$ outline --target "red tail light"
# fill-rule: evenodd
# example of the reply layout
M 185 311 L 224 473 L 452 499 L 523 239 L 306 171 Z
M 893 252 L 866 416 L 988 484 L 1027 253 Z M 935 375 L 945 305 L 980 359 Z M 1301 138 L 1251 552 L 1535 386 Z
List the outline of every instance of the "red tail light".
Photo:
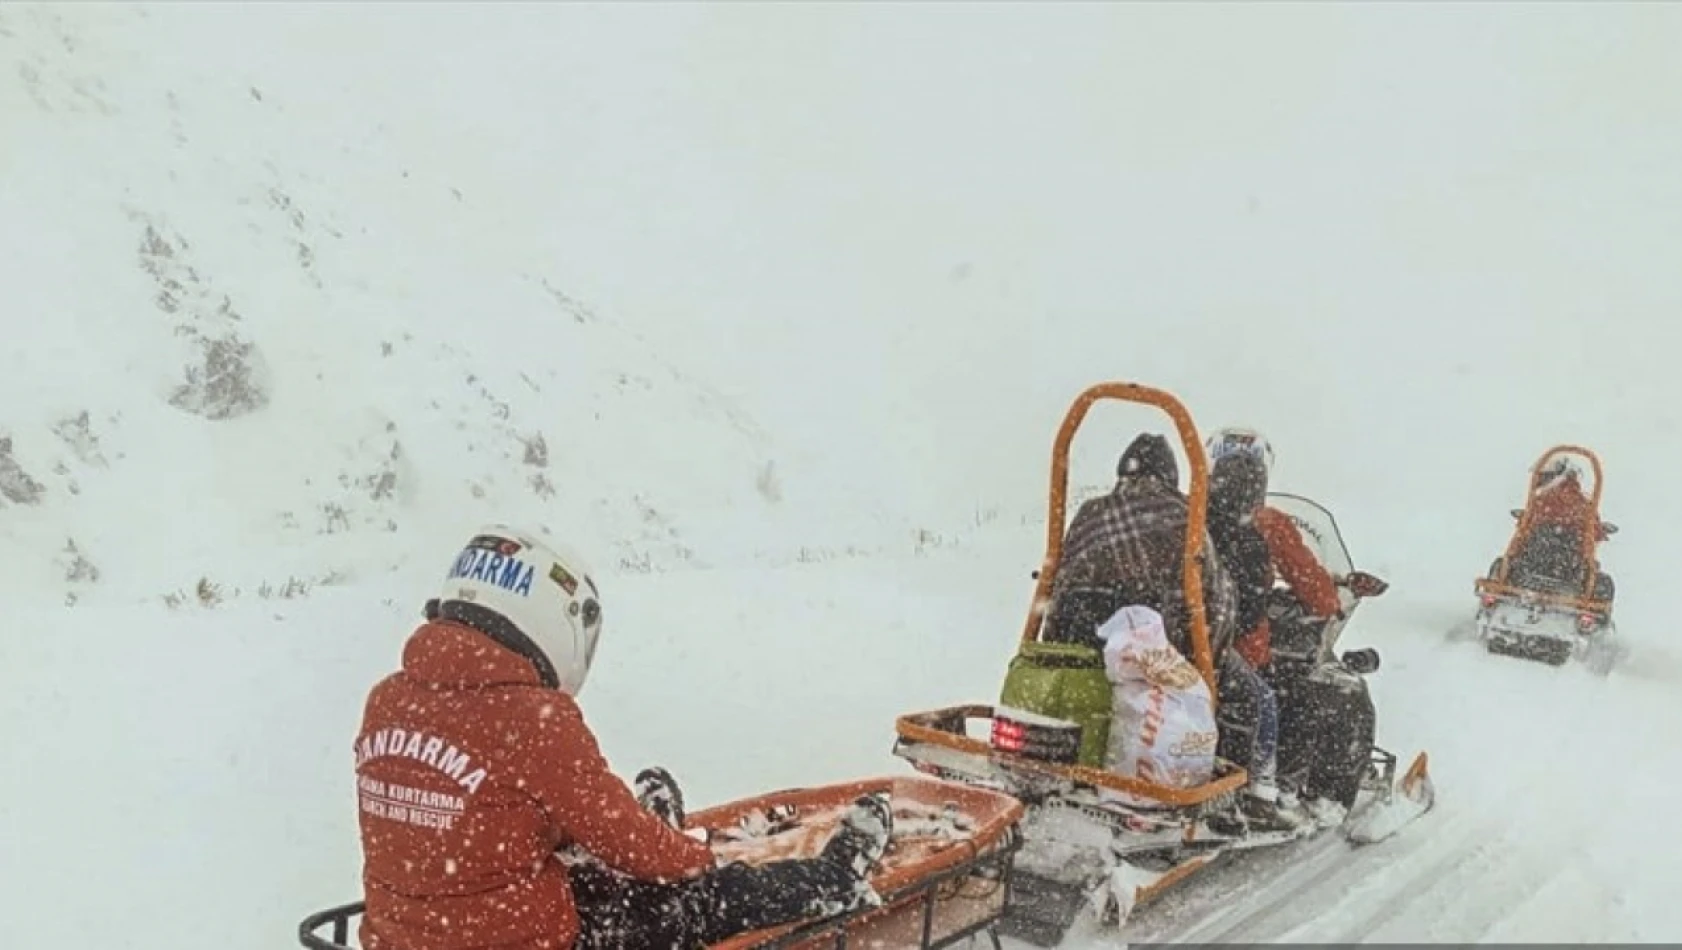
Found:
M 1589 613 L 1581 613 L 1578 618 L 1578 626 L 1580 631 L 1586 632 L 1595 628 L 1599 624 L 1599 619 L 1596 615 Z
M 1497 598 L 1493 595 L 1489 594 L 1482 595 L 1482 605 L 1486 608 L 1492 608 L 1496 603 Z
M 1006 751 L 1015 752 L 1021 752 L 1025 745 L 1025 728 L 1019 724 L 994 718 L 992 726 L 991 738 L 993 747 Z

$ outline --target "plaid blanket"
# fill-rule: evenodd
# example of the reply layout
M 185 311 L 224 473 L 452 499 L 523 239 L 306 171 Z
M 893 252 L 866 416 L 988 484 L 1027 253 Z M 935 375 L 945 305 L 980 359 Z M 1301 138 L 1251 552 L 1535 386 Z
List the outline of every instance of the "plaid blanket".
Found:
M 1183 548 L 1189 513 L 1188 500 L 1176 490 L 1154 479 L 1124 477 L 1110 494 L 1082 503 L 1068 529 L 1052 592 L 1052 613 L 1057 614 L 1057 601 L 1075 591 L 1115 590 L 1123 602 L 1114 604 L 1116 610 L 1130 603 L 1143 603 L 1161 613 L 1170 639 L 1189 659 L 1192 655 L 1188 612 L 1183 593 Z M 1211 646 L 1217 661 L 1237 636 L 1237 600 L 1235 587 L 1205 531 L 1201 570 Z

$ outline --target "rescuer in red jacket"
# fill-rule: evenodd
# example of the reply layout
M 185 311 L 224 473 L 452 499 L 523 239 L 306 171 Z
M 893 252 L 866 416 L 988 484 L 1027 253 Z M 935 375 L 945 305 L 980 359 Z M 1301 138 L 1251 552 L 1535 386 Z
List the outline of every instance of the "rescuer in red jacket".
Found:
M 1271 628 L 1264 603 L 1277 578 L 1285 580 L 1310 617 L 1329 620 L 1342 612 L 1342 604 L 1337 593 L 1338 580 L 1322 565 L 1287 514 L 1266 504 L 1269 476 L 1273 463 L 1273 450 L 1266 439 L 1252 429 L 1230 427 L 1216 432 L 1205 445 L 1214 468 L 1237 465 L 1224 480 L 1212 469 L 1210 504 L 1211 531 L 1227 535 L 1227 549 L 1238 547 L 1243 553 L 1224 554 L 1229 561 L 1250 562 L 1256 575 L 1248 586 L 1249 599 L 1241 598 L 1241 613 L 1245 614 L 1236 648 L 1253 667 L 1265 670 L 1271 663 Z M 1242 533 L 1244 545 L 1229 536 Z
M 682 831 L 681 796 L 664 771 L 650 770 L 638 777 L 640 797 L 611 772 L 575 700 L 593 661 L 602 624 L 601 594 L 582 559 L 527 532 L 496 526 L 480 530 L 456 555 L 439 598 L 427 604 L 427 620 L 403 647 L 402 668 L 371 689 L 355 749 L 366 910 L 359 937 L 365 950 L 561 950 L 636 946 L 697 948 L 746 931 L 876 903 L 865 877 L 884 853 L 893 820 L 884 798 L 869 795 L 855 802 L 818 859 L 718 866 L 709 846 Z

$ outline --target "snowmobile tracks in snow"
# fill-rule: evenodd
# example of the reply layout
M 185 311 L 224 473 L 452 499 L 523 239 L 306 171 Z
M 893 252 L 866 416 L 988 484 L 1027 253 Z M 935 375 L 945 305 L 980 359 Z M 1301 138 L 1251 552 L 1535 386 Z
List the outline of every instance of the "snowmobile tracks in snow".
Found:
M 1242 884 L 1224 890 L 1214 900 L 1218 910 L 1197 919 L 1183 928 L 1165 933 L 1152 933 L 1147 939 L 1151 942 L 1200 943 L 1226 942 L 1245 937 L 1259 922 L 1277 912 L 1293 895 L 1318 885 L 1350 861 L 1354 851 L 1350 844 L 1333 830 L 1320 837 L 1308 841 L 1284 854 L 1255 853 L 1234 856 L 1225 870 L 1228 874 L 1251 872 L 1261 866 L 1270 868 L 1284 864 L 1283 871 L 1258 887 L 1247 889 Z M 1130 930 L 1143 921 L 1136 921 Z
M 1243 942 L 1298 942 L 1348 944 L 1372 941 L 1479 940 L 1563 873 L 1562 864 L 1524 846 L 1502 826 L 1484 824 L 1473 814 L 1461 814 L 1432 828 L 1431 833 L 1403 837 L 1356 849 L 1338 835 L 1312 840 L 1288 854 L 1258 854 L 1235 859 L 1218 882 L 1213 877 L 1169 916 L 1197 918 L 1179 927 L 1156 924 L 1153 914 L 1144 914 L 1127 929 L 1129 941 L 1196 943 Z M 1500 899 L 1490 901 L 1492 887 Z M 1207 906 L 1214 911 L 1196 916 Z
M 1269 934 L 1292 928 L 1305 917 L 1315 920 L 1318 907 L 1337 900 L 1307 903 L 1314 895 L 1344 893 L 1350 870 L 1365 866 L 1381 867 L 1401 849 L 1405 854 L 1413 840 L 1406 836 L 1361 846 L 1348 841 L 1338 827 L 1291 848 L 1234 855 L 1225 866 L 1213 870 L 1204 881 L 1195 883 L 1177 900 L 1163 906 L 1161 916 L 1147 911 L 1129 925 L 1128 936 L 1131 941 L 1205 943 L 1266 940 Z M 1176 917 L 1187 921 L 1176 926 Z
M 1330 906 L 1336 908 L 1272 939 L 1324 943 L 1401 940 L 1466 942 L 1479 940 L 1562 873 L 1566 864 L 1508 834 L 1506 828 L 1477 823 L 1469 815 L 1422 838 L 1389 861 L 1364 869 Z
M 1329 943 L 1360 943 L 1407 912 L 1428 907 L 1431 914 L 1439 914 L 1448 903 L 1441 891 L 1464 885 L 1455 871 L 1472 863 L 1489 864 L 1483 857 L 1494 848 L 1467 818 L 1437 829 L 1437 833 L 1409 840 L 1379 861 L 1357 860 L 1340 869 L 1351 872 L 1329 901 L 1318 906 L 1336 909 L 1329 913 L 1317 913 L 1306 922 L 1278 933 L 1274 939 L 1297 939 L 1283 936 L 1336 926 L 1336 935 L 1324 937 Z

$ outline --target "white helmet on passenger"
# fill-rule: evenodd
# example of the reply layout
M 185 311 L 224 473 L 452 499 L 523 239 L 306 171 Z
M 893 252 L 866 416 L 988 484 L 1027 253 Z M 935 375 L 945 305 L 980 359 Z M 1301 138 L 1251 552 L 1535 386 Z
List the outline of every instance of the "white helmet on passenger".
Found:
M 1257 456 L 1263 463 L 1270 474 L 1274 464 L 1274 455 L 1270 443 L 1256 430 L 1240 427 L 1227 427 L 1218 431 L 1207 440 L 1205 447 L 1208 461 L 1212 464 L 1227 455 L 1235 453 L 1245 453 Z
M 1582 482 L 1586 477 L 1583 467 L 1576 459 L 1564 454 L 1555 454 L 1538 470 L 1537 487 L 1548 488 L 1568 476 L 1573 476 Z
M 563 546 L 539 540 L 534 534 L 499 524 L 480 528 L 459 553 L 450 568 L 438 599 L 428 604 L 428 617 L 453 620 L 470 626 L 532 662 L 545 686 L 576 696 L 582 688 L 593 661 L 602 624 L 600 593 L 584 559 Z

